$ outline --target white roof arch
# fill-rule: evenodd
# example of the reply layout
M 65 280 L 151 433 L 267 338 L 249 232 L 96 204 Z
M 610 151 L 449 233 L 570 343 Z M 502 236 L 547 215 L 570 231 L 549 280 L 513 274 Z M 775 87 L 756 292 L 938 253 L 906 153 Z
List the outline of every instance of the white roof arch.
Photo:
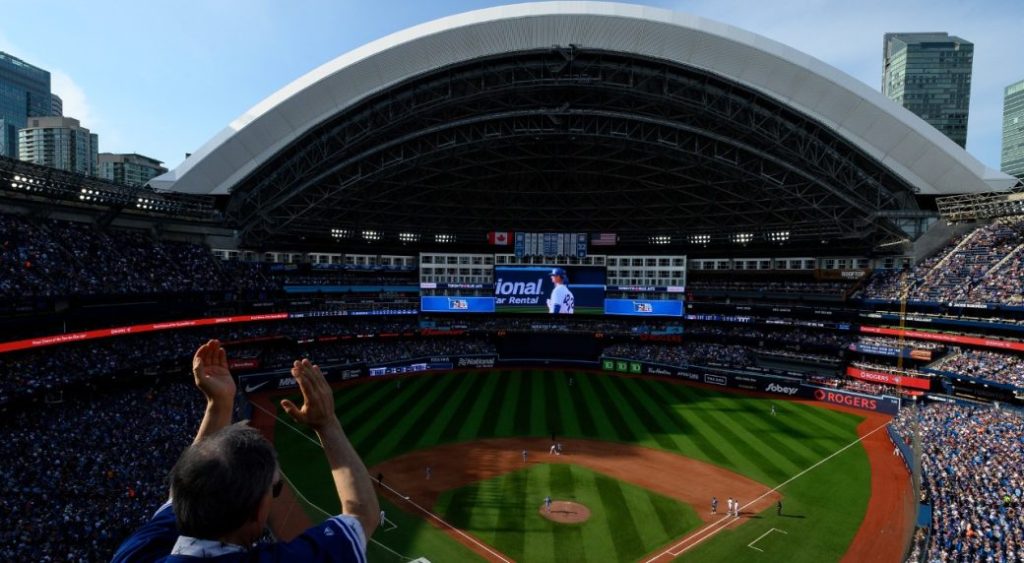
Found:
M 714 21 L 657 8 L 615 3 L 559 1 L 510 5 L 457 14 L 405 29 L 350 51 L 295 80 L 245 112 L 172 171 L 149 182 L 153 188 L 193 193 L 225 194 L 261 164 L 326 119 L 376 93 L 431 70 L 482 57 L 570 44 L 667 60 L 713 73 L 765 94 L 824 124 L 881 162 L 924 194 L 970 193 L 1005 189 L 1016 183 L 1012 177 L 986 167 L 926 122 L 851 76 L 804 53 L 764 37 Z

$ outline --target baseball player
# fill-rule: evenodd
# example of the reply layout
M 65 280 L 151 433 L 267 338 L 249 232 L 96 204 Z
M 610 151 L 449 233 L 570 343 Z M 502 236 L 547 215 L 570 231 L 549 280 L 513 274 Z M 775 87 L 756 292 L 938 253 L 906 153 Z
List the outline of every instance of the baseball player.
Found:
M 574 297 L 571 291 L 567 288 L 568 277 L 564 268 L 553 268 L 550 274 L 551 279 L 555 286 L 549 298 L 546 302 L 548 307 L 549 313 L 556 314 L 574 314 Z
M 425 469 L 425 476 L 427 480 L 430 480 L 432 473 L 432 467 L 428 464 Z
M 718 502 L 717 497 L 713 496 L 711 500 L 711 513 L 713 514 L 717 514 L 717 510 Z
M 527 463 L 528 456 L 528 452 L 527 449 L 523 449 L 521 454 L 524 463 Z
M 731 516 L 733 513 L 735 506 L 735 502 L 732 497 L 729 497 L 727 503 L 727 514 Z
M 776 505 L 777 511 L 777 515 L 781 515 L 782 509 L 782 504 L 781 499 L 777 501 L 777 507 Z
M 776 407 L 774 403 L 772 403 L 771 406 L 770 414 L 773 416 L 776 416 Z
M 735 502 L 734 500 L 734 517 L 739 519 L 740 515 L 740 503 L 737 499 Z
M 552 500 L 550 496 L 546 496 L 544 500 L 545 506 L 547 512 L 550 513 L 551 511 Z

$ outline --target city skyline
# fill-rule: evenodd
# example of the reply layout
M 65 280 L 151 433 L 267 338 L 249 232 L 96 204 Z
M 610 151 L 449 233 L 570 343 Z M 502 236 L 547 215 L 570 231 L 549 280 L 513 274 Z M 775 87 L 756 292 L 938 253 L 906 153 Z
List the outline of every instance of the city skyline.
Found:
M 104 151 L 147 154 L 173 168 L 234 120 L 268 96 L 313 69 L 349 51 L 388 34 L 447 15 L 507 3 L 498 1 L 446 1 L 425 5 L 396 2 L 348 5 L 319 0 L 296 4 L 227 0 L 211 4 L 157 2 L 140 5 L 118 2 L 81 5 L 61 2 L 49 17 L 47 34 L 33 33 L 30 21 L 39 14 L 23 4 L 5 7 L 5 17 L 13 24 L 0 31 L 0 49 L 52 73 L 52 91 L 64 100 L 64 112 L 104 138 Z M 828 0 L 802 0 L 780 3 L 745 0 L 699 0 L 645 3 L 726 23 L 789 45 L 839 69 L 880 92 L 882 36 L 887 32 L 943 31 L 976 44 L 967 151 L 993 170 L 1000 167 L 1003 89 L 1024 78 L 1024 58 L 1016 57 L 1009 37 L 1024 24 L 1024 5 L 1010 0 L 1000 0 L 973 7 L 957 1 L 868 0 L 855 6 Z M 150 28 L 138 24 L 148 21 L 162 22 Z M 61 29 L 75 30 L 76 34 L 59 33 Z

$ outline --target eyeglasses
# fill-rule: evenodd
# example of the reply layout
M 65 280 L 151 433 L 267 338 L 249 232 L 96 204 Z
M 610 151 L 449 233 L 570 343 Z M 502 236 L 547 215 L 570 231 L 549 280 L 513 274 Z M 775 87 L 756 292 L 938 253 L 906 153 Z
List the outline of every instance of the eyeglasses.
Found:
M 283 488 L 284 483 L 283 478 L 273 483 L 272 488 L 272 494 L 273 498 L 279 497 Z

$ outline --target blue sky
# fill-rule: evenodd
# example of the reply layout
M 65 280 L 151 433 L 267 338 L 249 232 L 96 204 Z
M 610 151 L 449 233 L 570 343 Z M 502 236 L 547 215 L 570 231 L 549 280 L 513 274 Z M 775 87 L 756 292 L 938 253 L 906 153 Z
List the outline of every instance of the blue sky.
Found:
M 278 89 L 316 67 L 356 47 L 390 33 L 443 16 L 510 2 L 473 0 L 398 1 L 300 0 L 228 0 L 58 1 L 46 3 L 0 0 L 0 49 L 52 72 L 54 91 L 64 99 L 65 115 L 77 118 L 100 137 L 101 152 L 136 152 L 157 158 L 172 168 L 242 113 Z M 990 167 L 999 168 L 1003 87 L 1024 78 L 1024 0 L 653 0 L 645 4 L 687 12 L 733 25 L 790 45 L 844 71 L 877 90 L 880 86 L 882 34 L 889 31 L 948 31 L 976 44 L 967 150 Z

